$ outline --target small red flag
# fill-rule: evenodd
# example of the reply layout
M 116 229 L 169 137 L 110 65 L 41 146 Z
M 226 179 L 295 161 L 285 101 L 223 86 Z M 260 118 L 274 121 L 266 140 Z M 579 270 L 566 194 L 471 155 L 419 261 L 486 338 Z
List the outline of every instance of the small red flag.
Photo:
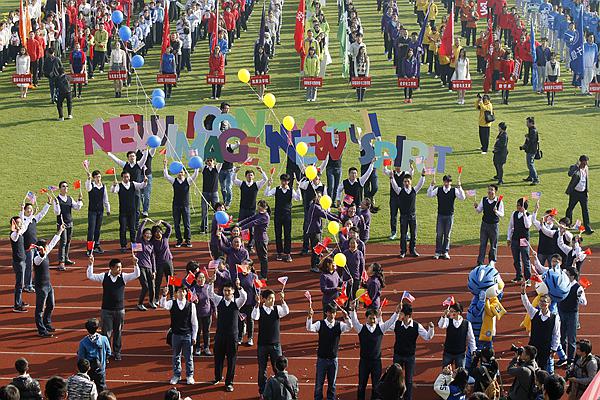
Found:
M 342 234 L 342 235 L 346 236 L 348 232 L 348 228 L 346 227 L 342 227 L 340 230 L 340 231 Z
M 585 277 L 581 277 L 579 281 L 579 284 L 585 289 L 587 289 L 592 283 Z
M 343 292 L 344 293 L 340 293 L 340 295 L 334 300 L 336 304 L 340 307 L 343 307 L 344 305 L 348 300 L 348 296 Z
M 105 171 L 105 174 L 110 174 L 114 175 L 115 173 L 115 168 L 113 167 L 114 168 L 110 168 Z
M 533 274 L 532 276 L 531 274 L 530 280 L 538 283 L 542 283 L 542 279 L 539 275 L 535 274 Z
M 182 285 L 182 279 L 174 276 L 169 276 L 168 283 L 168 285 L 176 286 L 178 287 Z
M 368 277 L 369 278 L 367 273 L 365 269 L 363 269 L 361 276 L 361 281 L 365 283 L 368 281 Z
M 325 237 L 322 242 L 323 246 L 327 247 L 332 241 L 333 240 L 329 237 Z
M 81 187 L 81 180 L 76 180 L 75 182 L 74 180 L 73 187 L 75 189 L 80 189 Z
M 346 194 L 343 199 L 343 202 L 350 205 L 354 203 L 354 197 L 350 195 Z
M 591 248 L 588 248 L 584 250 L 584 254 L 589 255 L 593 254 L 592 253 L 592 252 Z
M 579 232 L 584 232 L 586 228 L 584 227 L 586 226 L 580 225 L 578 228 Z
M 159 154 L 164 155 L 166 155 L 167 151 L 167 150 L 168 149 L 164 148 L 160 150 L 159 149 Z
M 255 278 L 254 281 L 254 286 L 259 289 L 261 289 L 267 287 L 267 283 L 265 279 L 261 279 Z
M 188 285 L 192 285 L 195 279 L 195 277 L 194 273 L 190 271 L 187 275 L 185 279 L 185 281 Z
M 276 169 L 277 168 L 273 167 L 270 169 L 270 174 L 271 176 L 275 173 Z
M 248 271 L 248 266 L 245 264 L 236 264 L 236 269 L 238 273 L 247 273 Z
M 322 243 L 318 243 L 313 249 L 314 253 L 318 255 L 321 255 L 322 253 L 326 248 Z
M 455 304 L 455 301 L 454 296 L 450 296 L 441 304 L 444 306 L 450 306 Z
M 500 195 L 498 199 L 498 203 L 500 203 L 503 199 L 504 196 L 502 195 Z
M 39 190 L 40 191 L 38 192 L 43 194 L 48 192 L 49 191 L 45 188 L 43 188 Z
M 382 308 L 387 305 L 389 304 L 389 302 L 387 298 L 384 298 L 381 303 L 380 308 Z
M 552 208 L 549 214 L 551 216 L 556 216 L 558 214 L 558 210 L 556 208 Z
M 241 237 L 242 241 L 249 241 L 250 239 L 250 233 L 249 229 L 245 229 L 241 231 Z
M 87 251 L 92 251 L 94 247 L 94 243 L 96 242 L 93 241 L 87 241 Z
M 392 160 L 388 158 L 385 158 L 383 161 L 383 165 L 386 166 L 391 166 L 392 164 Z
M 463 167 L 462 166 L 458 166 L 457 171 L 458 169 L 458 174 L 462 174 Z
M 367 291 L 365 291 L 358 299 L 361 301 L 363 301 L 367 307 L 371 305 L 372 304 L 372 300 L 369 295 Z

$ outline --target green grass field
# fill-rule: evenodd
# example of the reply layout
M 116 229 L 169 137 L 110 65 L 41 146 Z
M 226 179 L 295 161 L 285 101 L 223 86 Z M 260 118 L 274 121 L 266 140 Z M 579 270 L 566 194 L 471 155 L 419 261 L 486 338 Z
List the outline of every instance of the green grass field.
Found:
M 428 143 L 453 146 L 454 151 L 447 159 L 447 172 L 455 174 L 458 165 L 464 166 L 462 181 L 465 189 L 477 189 L 480 198 L 494 173 L 491 153 L 480 155 L 477 128 L 478 111 L 474 108 L 475 95 L 482 84 L 480 77 L 472 70 L 474 90 L 467 96 L 467 104 L 458 107 L 454 94 L 440 87 L 437 79 L 424 75 L 421 89 L 414 95 L 414 104 L 403 104 L 401 89 L 397 89 L 393 67 L 383 56 L 383 40 L 379 30 L 380 14 L 376 12 L 375 0 L 356 0 L 371 61 L 372 88 L 367 91 L 365 101 L 359 105 L 355 99 L 355 93 L 341 76 L 339 49 L 335 39 L 337 28 L 336 4 L 330 1 L 325 11 L 331 26 L 330 50 L 334 63 L 329 66 L 324 85 L 315 103 L 304 102 L 304 91 L 297 88 L 299 59 L 293 48 L 294 20 L 297 2 L 285 2 L 281 45 L 270 65 L 272 85 L 267 89 L 277 96 L 276 114 L 279 119 L 291 114 L 300 125 L 310 116 L 328 122 L 347 121 L 362 125 L 359 110 L 366 109 L 377 114 L 384 140 L 391 140 L 399 134 Z M 111 81 L 99 74 L 84 89 L 83 98 L 75 100 L 73 121 L 56 122 L 56 108 L 50 104 L 46 80 L 24 100 L 19 98 L 18 89 L 9 81 L 15 67 L 9 67 L 0 77 L 0 126 L 2 175 L 0 188 L 3 198 L 0 219 L 6 222 L 0 230 L 2 236 L 8 236 L 8 218 L 18 212 L 19 205 L 28 190 L 36 190 L 64 179 L 71 181 L 86 178 L 80 164 L 84 158 L 82 126 L 100 118 L 108 119 L 121 113 L 150 114 L 134 84 L 129 90 L 128 98 L 114 99 Z M 563 193 L 568 181 L 566 170 L 583 152 L 591 156 L 591 199 L 596 199 L 599 193 L 594 183 L 600 147 L 600 112 L 592 107 L 593 99 L 580 97 L 568 84 L 569 76 L 564 76 L 566 91 L 559 94 L 553 108 L 546 106 L 546 99 L 520 86 L 512 93 L 510 106 L 500 105 L 500 96 L 493 96 L 498 121 L 507 121 L 509 137 L 509 158 L 505 168 L 505 184 L 499 193 L 505 196 L 508 214 L 518 197 L 531 194 L 532 188 L 520 180 L 527 175 L 524 153 L 518 149 L 526 132 L 525 117 L 532 115 L 536 117 L 544 158 L 536 163 L 542 183 L 534 189 L 543 192 L 542 209 L 556 207 L 562 216 L 567 205 L 567 196 Z M 192 59 L 193 73 L 183 72 L 181 81 L 159 116 L 174 115 L 176 122 L 184 123 L 187 110 L 196 110 L 202 105 L 219 103 L 210 100 L 210 87 L 203 82 L 207 69 L 207 42 L 200 42 Z M 265 108 L 247 86 L 236 80 L 238 68 L 252 69 L 252 47 L 259 31 L 260 9 L 258 5 L 251 18 L 248 30 L 236 44 L 225 68 L 229 79 L 221 98 L 230 102 L 233 108 L 244 107 L 250 112 Z M 477 242 L 480 218 L 473 210 L 471 199 L 457 205 L 453 235 L 454 244 L 472 244 Z M 151 204 L 151 219 L 170 219 L 172 190 L 161 176 L 162 161 L 157 159 L 154 165 L 154 186 Z M 425 187 L 418 197 L 419 243 L 433 243 L 435 235 L 436 202 L 425 196 Z M 373 241 L 386 241 L 389 234 L 388 181 L 380 174 L 380 188 L 375 201 L 383 209 L 373 218 L 372 235 Z M 139 72 L 146 91 L 155 88 L 159 49 L 155 47 L 146 59 L 146 64 Z M 118 237 L 117 198 L 111 194 L 114 215 L 104 220 L 103 239 Z M 408 2 L 400 1 L 401 21 L 416 31 L 416 19 Z M 84 210 L 76 214 L 75 236 L 79 239 L 86 237 L 86 214 Z M 92 167 L 103 170 L 114 165 L 103 153 L 89 157 Z M 200 197 L 195 195 L 193 202 L 196 212 L 192 217 L 194 240 L 198 240 Z M 344 156 L 344 169 L 357 164 L 357 146 L 351 146 Z M 294 234 L 297 239 L 301 229 L 302 210 L 298 205 L 294 210 Z M 590 201 L 592 226 L 598 226 L 600 204 Z M 54 228 L 50 214 L 41 226 L 41 236 L 49 236 Z M 17 7 L 19 2 L 0 0 L 0 12 Z M 586 244 L 599 244 L 598 234 L 588 238 Z M 475 50 L 469 48 L 470 65 L 475 65 Z M 501 223 L 501 232 L 506 235 L 507 217 Z M 268 160 L 267 150 L 261 150 L 261 160 Z M 579 207 L 573 215 L 581 219 Z M 239 200 L 239 190 L 234 192 L 235 201 Z M 272 116 L 267 122 L 277 124 Z M 492 136 L 498 131 L 494 125 Z

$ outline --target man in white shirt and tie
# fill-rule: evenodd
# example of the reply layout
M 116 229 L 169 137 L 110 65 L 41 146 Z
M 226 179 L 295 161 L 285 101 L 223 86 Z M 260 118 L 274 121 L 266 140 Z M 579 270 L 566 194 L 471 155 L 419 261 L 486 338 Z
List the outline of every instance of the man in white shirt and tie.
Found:
M 457 302 L 452 304 L 445 310 L 438 323 L 438 328 L 447 330 L 444 348 L 442 366 L 446 366 L 454 363 L 456 368 L 465 367 L 465 350 L 472 354 L 476 349 L 476 344 L 471 323 L 462 317 L 463 308 L 461 304 Z
M 532 218 L 527 211 L 528 207 L 528 201 L 524 198 L 517 199 L 516 211 L 513 212 L 509 220 L 507 235 L 507 244 L 511 250 L 516 276 L 512 281 L 514 283 L 521 283 L 524 275 L 526 284 L 530 286 L 531 269 L 529 252 L 530 246 L 529 241 L 530 239 L 529 230 L 532 225 Z M 540 203 L 537 203 L 535 212 L 537 212 Z
M 569 204 L 565 214 L 572 222 L 572 213 L 577 203 L 581 204 L 583 223 L 586 234 L 591 234 L 594 232 L 589 223 L 588 196 L 589 179 L 588 174 L 589 171 L 588 166 L 589 159 L 587 155 L 581 155 L 578 162 L 575 164 L 570 166 L 568 174 L 571 178 L 565 193 L 569 195 Z
M 497 248 L 499 232 L 498 224 L 500 218 L 504 216 L 504 205 L 501 197 L 496 197 L 498 186 L 494 184 L 490 184 L 487 190 L 487 197 L 481 199 L 480 203 L 474 203 L 474 207 L 477 213 L 483 213 L 480 231 L 480 247 L 477 261 L 478 265 L 483 265 L 485 261 L 485 256 L 488 240 L 490 243 L 490 248 L 488 258 L 488 262 L 496 261 Z
M 59 244 L 58 251 L 59 266 L 57 270 L 62 271 L 66 270 L 66 265 L 72 265 L 75 263 L 69 259 L 69 253 L 73 227 L 73 223 L 72 210 L 79 210 L 82 208 L 83 204 L 80 191 L 77 202 L 68 194 L 68 190 L 69 184 L 65 181 L 61 181 L 59 184 L 59 194 L 54 200 L 53 210 L 57 218 L 57 229 L 64 224 L 66 228 L 63 230 Z
M 192 386 L 195 382 L 194 377 L 194 371 L 193 354 L 192 349 L 196 342 L 196 338 L 198 330 L 198 322 L 195 305 L 186 300 L 187 290 L 185 286 L 176 287 L 175 300 L 167 300 L 167 296 L 169 292 L 169 288 L 165 287 L 159 302 L 160 307 L 170 311 L 170 317 L 171 321 L 170 328 L 172 333 L 171 344 L 173 352 L 173 376 L 169 382 L 172 386 L 178 384 L 181 376 L 181 359 L 182 353 L 186 363 L 186 383 Z

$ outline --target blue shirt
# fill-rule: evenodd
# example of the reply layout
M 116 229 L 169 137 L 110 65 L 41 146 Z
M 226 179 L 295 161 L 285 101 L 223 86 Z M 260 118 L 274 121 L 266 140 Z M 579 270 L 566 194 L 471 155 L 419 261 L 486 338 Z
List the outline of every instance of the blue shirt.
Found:
M 162 59 L 162 72 L 165 74 L 174 74 L 175 72 L 175 57 L 174 55 L 169 53 L 164 53 Z
M 98 360 L 101 371 L 105 371 L 107 358 L 111 355 L 111 350 L 109 341 L 107 337 L 98 333 L 91 336 L 89 335 L 80 341 L 79 348 L 77 354 L 80 359 L 86 359 L 90 361 Z

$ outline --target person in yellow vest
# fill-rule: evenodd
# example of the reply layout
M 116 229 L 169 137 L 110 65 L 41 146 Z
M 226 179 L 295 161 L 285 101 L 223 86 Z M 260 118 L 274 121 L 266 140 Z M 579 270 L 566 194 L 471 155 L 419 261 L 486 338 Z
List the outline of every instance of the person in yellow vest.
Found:
M 493 110 L 493 106 L 490 100 L 489 95 L 485 94 L 482 96 L 478 93 L 477 98 L 475 105 L 479 112 L 479 118 L 478 122 L 479 128 L 479 135 L 481 146 L 481 154 L 486 154 L 488 149 L 489 143 L 490 128 L 493 121 L 489 120 L 494 116 Z
M 428 23 L 432 29 L 435 25 L 435 23 L 438 13 L 438 7 L 434 0 L 429 7 Z
M 450 78 L 452 77 L 456 68 L 456 64 L 459 57 L 459 54 L 462 49 L 459 36 L 455 36 L 453 45 L 452 50 L 452 55 L 450 56 L 450 60 L 448 74 L 449 80 L 448 78 L 448 83 L 449 91 L 452 91 L 452 82 Z
M 427 10 L 429 1 L 427 0 L 416 0 L 417 21 L 419 25 L 420 26 L 424 26 L 422 25 L 426 22 L 425 19 L 425 14 Z
M 319 76 L 320 65 L 320 61 L 317 55 L 314 47 L 309 47 L 305 61 L 304 68 L 305 77 L 315 77 Z M 306 101 L 310 101 L 315 102 L 317 95 L 317 87 L 306 87 Z
M 437 48 L 439 64 L 439 75 L 442 83 L 441 86 L 444 87 L 447 85 L 450 85 L 450 79 L 452 75 L 450 72 L 450 57 L 439 53 L 439 50 L 441 46 L 441 39 L 438 43 Z M 443 27 L 440 33 L 440 39 L 443 34 Z
M 428 74 L 432 75 L 435 71 L 435 78 L 438 78 L 439 74 L 439 67 L 438 50 L 440 42 L 440 35 L 438 30 L 436 26 L 430 28 L 430 32 L 425 34 L 430 44 L 427 53 L 427 62 L 429 65 Z M 434 69 L 435 65 L 435 70 Z
M 309 49 L 312 48 L 315 50 L 316 57 L 320 59 L 320 55 L 321 51 L 319 42 L 314 38 L 312 29 L 307 30 L 307 36 L 304 40 L 303 46 L 304 48 L 304 54 L 308 55 L 309 53 Z

